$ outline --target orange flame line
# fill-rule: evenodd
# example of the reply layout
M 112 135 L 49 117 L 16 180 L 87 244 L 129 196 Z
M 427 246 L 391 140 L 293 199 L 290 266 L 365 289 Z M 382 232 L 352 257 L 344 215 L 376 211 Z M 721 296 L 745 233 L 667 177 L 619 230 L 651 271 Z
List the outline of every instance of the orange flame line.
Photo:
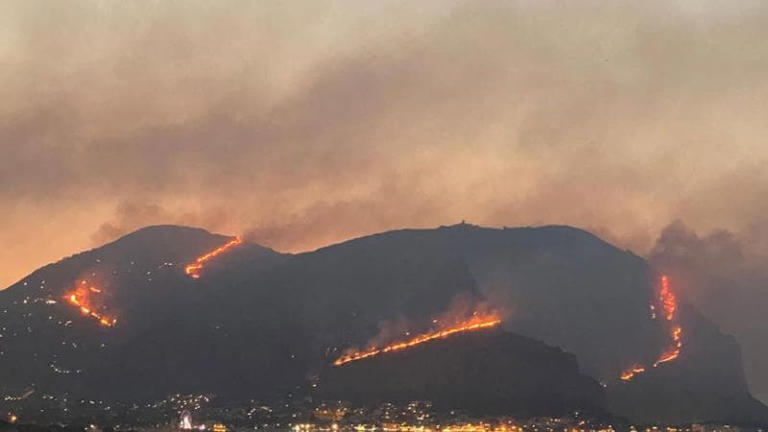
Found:
M 225 244 L 197 258 L 194 263 L 188 264 L 185 268 L 185 273 L 195 279 L 199 278 L 205 263 L 206 262 L 225 252 L 231 248 L 242 243 L 242 238 L 238 236 Z
M 92 310 L 92 307 L 78 297 L 77 293 L 72 293 L 65 295 L 65 298 L 68 303 L 78 308 L 83 315 L 93 317 L 101 325 L 107 327 L 112 327 L 117 323 L 117 319 L 99 313 Z M 101 292 L 101 291 L 91 287 L 91 291 L 96 292 Z
M 662 276 L 661 283 L 660 297 L 662 306 L 665 312 L 665 316 L 668 321 L 672 321 L 675 317 L 677 306 L 676 296 L 672 293 L 670 289 L 669 280 L 667 276 Z
M 632 366 L 629 370 L 623 372 L 620 378 L 625 381 L 629 381 L 630 380 L 636 375 L 645 372 L 645 367 L 641 365 L 637 364 Z
M 355 352 L 343 356 L 334 361 L 334 366 L 340 366 L 347 363 L 372 357 L 380 354 L 403 350 L 426 342 L 450 336 L 457 333 L 478 330 L 493 327 L 500 324 L 501 320 L 494 316 L 492 317 L 478 318 L 476 317 L 450 328 L 438 331 L 427 333 L 417 336 L 411 340 L 398 342 L 382 347 L 376 347 L 360 352 Z
M 678 358 L 682 348 L 682 328 L 679 326 L 675 326 L 672 331 L 672 336 L 673 346 L 661 355 L 654 364 L 654 368 L 664 363 L 672 361 Z
M 671 322 L 675 321 L 677 309 L 677 300 L 670 288 L 669 278 L 665 274 L 661 279 L 661 287 L 659 295 L 661 305 L 664 311 L 666 320 Z M 676 324 L 671 331 L 671 335 L 672 346 L 662 353 L 652 366 L 655 368 L 664 363 L 670 362 L 678 358 L 681 352 L 683 344 L 682 339 L 682 327 Z M 637 364 L 621 374 L 620 379 L 625 381 L 629 381 L 635 376 L 641 373 L 645 372 L 645 367 Z

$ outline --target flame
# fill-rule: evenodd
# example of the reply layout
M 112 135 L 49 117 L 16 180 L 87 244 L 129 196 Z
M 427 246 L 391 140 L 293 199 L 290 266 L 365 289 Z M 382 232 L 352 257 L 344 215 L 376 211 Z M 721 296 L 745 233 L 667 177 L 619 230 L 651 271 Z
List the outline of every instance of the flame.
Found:
M 194 263 L 188 264 L 185 268 L 185 273 L 195 279 L 199 278 L 202 270 L 206 262 L 225 252 L 233 247 L 242 243 L 242 238 L 238 236 L 225 244 L 197 258 Z
M 669 362 L 677 359 L 681 351 L 682 347 L 682 328 L 679 326 L 675 326 L 672 331 L 671 337 L 673 342 L 672 346 L 660 356 L 654 364 L 654 367 L 656 367 L 663 363 Z
M 107 327 L 112 327 L 117 323 L 117 319 L 102 314 L 93 310 L 93 306 L 89 304 L 87 291 L 79 290 L 65 294 L 65 300 L 71 305 L 79 309 L 83 316 L 92 317 L 101 325 Z M 91 286 L 88 291 L 100 293 L 102 291 Z
M 437 339 L 446 338 L 452 335 L 459 333 L 484 329 L 494 327 L 499 325 L 501 321 L 498 317 L 494 315 L 488 316 L 475 316 L 470 319 L 448 328 L 419 335 L 410 340 L 397 342 L 383 347 L 375 347 L 362 351 L 354 351 L 341 357 L 334 361 L 334 366 L 340 366 L 347 363 L 376 356 L 380 354 L 398 351 Z
M 668 321 L 672 321 L 675 317 L 676 312 L 677 308 L 677 303 L 676 296 L 671 292 L 670 287 L 669 280 L 667 276 L 662 276 L 661 280 L 660 301 L 665 314 L 665 317 Z
M 661 278 L 661 288 L 659 294 L 659 300 L 666 320 L 672 322 L 676 321 L 677 303 L 676 297 L 670 288 L 669 278 L 664 274 Z M 654 363 L 653 366 L 655 368 L 662 364 L 676 360 L 679 356 L 683 346 L 682 337 L 683 331 L 681 325 L 674 325 L 671 330 L 670 338 L 672 343 L 670 347 L 662 353 Z M 638 374 L 645 372 L 645 366 L 637 364 L 621 374 L 621 380 L 628 381 Z M 651 304 L 651 310 L 655 311 L 655 308 Z M 655 318 L 655 313 L 651 316 Z
M 639 364 L 636 364 L 626 371 L 622 373 L 621 378 L 622 380 L 627 381 L 631 380 L 635 375 L 645 372 L 645 367 Z

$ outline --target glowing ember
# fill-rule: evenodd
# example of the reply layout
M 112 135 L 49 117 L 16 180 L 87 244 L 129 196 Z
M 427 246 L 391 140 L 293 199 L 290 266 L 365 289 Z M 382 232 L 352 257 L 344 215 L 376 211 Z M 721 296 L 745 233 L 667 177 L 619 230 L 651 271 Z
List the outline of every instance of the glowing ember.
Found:
M 185 268 L 185 273 L 191 277 L 196 279 L 200 277 L 200 274 L 206 262 L 242 243 L 242 239 L 238 236 L 225 244 L 197 258 L 194 263 L 188 264 Z
M 677 308 L 677 301 L 676 296 L 671 292 L 669 280 L 667 276 L 662 276 L 659 298 L 664 314 L 666 320 L 671 322 L 675 321 Z M 671 328 L 671 339 L 672 345 L 660 355 L 653 365 L 654 368 L 660 365 L 674 360 L 678 358 L 682 349 L 683 344 L 682 339 L 682 326 L 676 325 Z M 643 365 L 635 365 L 621 374 L 620 378 L 625 381 L 629 381 L 635 376 L 646 371 Z M 654 312 L 651 317 L 656 317 Z M 652 312 L 656 309 L 651 307 Z
M 65 300 L 71 305 L 77 307 L 83 316 L 93 317 L 100 325 L 107 327 L 112 327 L 117 323 L 117 319 L 107 316 L 95 311 L 93 306 L 90 305 L 88 299 L 87 291 L 100 293 L 102 291 L 92 287 L 88 291 L 82 290 L 77 290 L 66 295 L 65 296 Z
M 476 316 L 452 327 L 420 335 L 407 341 L 398 342 L 382 347 L 375 347 L 362 351 L 354 351 L 341 357 L 334 361 L 334 366 L 340 366 L 347 363 L 372 357 L 380 354 L 402 350 L 427 342 L 438 339 L 447 337 L 459 333 L 484 329 L 494 327 L 499 325 L 501 321 L 496 315 L 490 316 Z
M 628 370 L 622 373 L 621 378 L 622 380 L 627 381 L 631 380 L 635 375 L 645 372 L 645 367 L 641 365 L 637 364 L 635 365 L 634 365 Z

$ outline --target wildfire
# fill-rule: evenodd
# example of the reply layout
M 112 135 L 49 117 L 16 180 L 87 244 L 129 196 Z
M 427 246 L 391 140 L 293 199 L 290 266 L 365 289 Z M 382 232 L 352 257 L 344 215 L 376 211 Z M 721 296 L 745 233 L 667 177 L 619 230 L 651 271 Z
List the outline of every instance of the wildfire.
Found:
M 661 281 L 660 300 L 665 314 L 665 318 L 669 321 L 672 321 L 674 319 L 677 308 L 677 303 L 676 296 L 672 293 L 670 289 L 669 280 L 667 276 L 662 276 Z
M 237 236 L 225 244 L 197 258 L 194 263 L 188 264 L 185 268 L 185 273 L 195 279 L 199 278 L 202 270 L 206 262 L 242 243 L 242 239 L 238 236 Z
M 641 365 L 637 364 L 636 364 L 626 371 L 622 373 L 621 378 L 621 379 L 626 381 L 630 380 L 636 375 L 645 372 L 645 367 Z
M 671 322 L 675 321 L 677 308 L 677 300 L 670 288 L 669 278 L 664 275 L 661 279 L 661 288 L 659 294 L 659 299 L 666 320 Z M 673 325 L 670 336 L 672 345 L 660 355 L 653 365 L 654 368 L 664 363 L 670 362 L 678 358 L 683 347 L 682 336 L 683 331 L 681 325 Z M 638 374 L 645 372 L 645 366 L 637 364 L 620 375 L 621 380 L 628 381 Z M 651 305 L 652 316 L 655 317 L 654 309 Z
M 501 321 L 498 317 L 494 315 L 488 316 L 474 316 L 470 319 L 451 327 L 419 335 L 409 340 L 397 342 L 383 347 L 376 347 L 370 348 L 364 351 L 354 351 L 341 357 L 334 361 L 334 366 L 340 366 L 347 363 L 372 357 L 382 354 L 402 350 L 437 339 L 446 338 L 452 335 L 459 333 L 484 329 L 494 327 L 499 325 Z
M 93 318 L 101 325 L 107 327 L 112 327 L 117 323 L 117 319 L 112 317 L 107 316 L 95 311 L 93 306 L 91 306 L 88 300 L 87 291 L 77 290 L 76 291 L 69 293 L 65 296 L 66 301 L 73 306 L 77 307 L 83 316 L 87 316 Z M 100 293 L 102 291 L 92 287 L 88 291 Z
M 656 367 L 661 364 L 675 360 L 679 355 L 681 351 L 682 347 L 682 328 L 679 326 L 675 326 L 672 331 L 672 337 L 673 345 L 658 358 L 654 365 Z

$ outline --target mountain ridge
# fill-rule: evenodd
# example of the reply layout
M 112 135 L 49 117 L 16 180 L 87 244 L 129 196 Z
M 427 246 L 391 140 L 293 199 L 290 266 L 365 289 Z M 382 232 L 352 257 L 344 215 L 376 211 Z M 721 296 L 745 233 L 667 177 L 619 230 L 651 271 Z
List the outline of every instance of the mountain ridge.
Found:
M 248 241 L 208 263 L 199 280 L 188 278 L 182 266 L 232 238 L 194 228 L 165 225 L 146 227 L 96 249 L 78 254 L 37 270 L 18 283 L 26 286 L 0 292 L 0 298 L 14 307 L 0 314 L 2 328 L 11 328 L 13 336 L 0 339 L 5 349 L 0 364 L 24 364 L 23 372 L 0 376 L 7 389 L 46 386 L 107 397 L 153 398 L 174 390 L 227 392 L 233 395 L 269 397 L 306 387 L 306 376 L 318 373 L 341 350 L 404 330 L 421 331 L 446 312 L 467 313 L 479 305 L 505 311 L 504 331 L 538 340 L 577 355 L 581 370 L 608 386 L 607 403 L 615 414 L 641 421 L 663 416 L 674 421 L 711 420 L 710 414 L 725 420 L 768 421 L 768 410 L 750 397 L 733 344 L 722 333 L 701 330 L 712 324 L 689 313 L 683 319 L 685 345 L 679 363 L 648 372 L 648 377 L 625 383 L 617 379 L 621 371 L 635 362 L 651 362 L 668 343 L 668 325 L 649 318 L 648 306 L 656 302 L 656 275 L 640 257 L 620 249 L 581 229 L 565 226 L 528 227 L 499 229 L 460 224 L 432 229 L 406 229 L 365 236 L 296 255 L 282 254 Z M 106 330 L 78 318 L 78 312 L 61 301 L 62 294 L 81 280 L 99 284 L 104 311 L 117 315 L 119 325 Z M 679 378 L 681 387 L 694 394 L 706 388 L 711 394 L 694 405 L 660 404 L 648 397 Z M 712 346 L 713 360 L 688 356 L 685 347 Z M 661 372 L 672 375 L 665 383 L 647 384 Z M 697 383 L 718 382 L 723 388 L 710 389 Z M 664 411 L 672 405 L 680 409 L 675 417 Z M 76 341 L 76 348 L 59 345 L 61 341 Z M 638 400 L 646 409 L 633 409 Z M 228 365 L 222 370 L 212 369 L 213 365 Z M 85 372 L 61 374 L 57 370 Z

